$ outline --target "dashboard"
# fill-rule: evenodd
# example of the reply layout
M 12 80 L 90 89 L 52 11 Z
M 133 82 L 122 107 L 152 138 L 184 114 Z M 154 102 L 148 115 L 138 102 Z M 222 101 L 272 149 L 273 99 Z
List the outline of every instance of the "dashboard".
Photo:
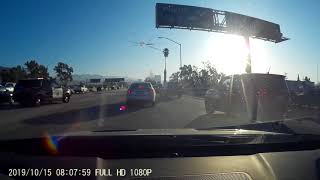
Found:
M 314 150 L 293 151 L 281 152 L 260 153 L 249 155 L 194 157 L 147 158 L 113 159 L 104 159 L 97 157 L 45 156 L 29 156 L 10 153 L 0 153 L 0 166 L 1 172 L 0 179 L 100 179 L 158 179 L 167 180 L 179 179 L 202 180 L 291 180 L 300 179 L 316 180 L 320 179 L 320 149 Z

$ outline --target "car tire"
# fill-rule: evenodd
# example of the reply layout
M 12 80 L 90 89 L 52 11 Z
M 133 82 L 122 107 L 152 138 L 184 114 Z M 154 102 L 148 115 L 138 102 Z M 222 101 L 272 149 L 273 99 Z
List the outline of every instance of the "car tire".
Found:
M 69 103 L 70 99 L 70 96 L 64 96 L 63 99 L 63 103 Z

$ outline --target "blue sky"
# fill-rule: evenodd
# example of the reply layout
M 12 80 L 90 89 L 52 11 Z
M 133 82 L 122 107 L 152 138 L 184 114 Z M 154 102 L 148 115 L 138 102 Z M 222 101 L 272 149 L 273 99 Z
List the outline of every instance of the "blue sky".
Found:
M 14 66 L 23 63 L 28 60 L 34 59 L 52 69 L 57 61 L 63 61 L 73 66 L 77 74 L 85 73 L 107 75 L 127 76 L 139 78 L 145 78 L 151 71 L 155 74 L 163 74 L 164 59 L 162 54 L 150 48 L 134 46 L 130 41 L 143 41 L 155 43 L 158 48 L 169 47 L 168 74 L 178 70 L 179 62 L 179 47 L 163 39 L 157 39 L 158 36 L 166 36 L 182 43 L 182 56 L 183 64 L 190 64 L 200 66 L 202 61 L 210 61 L 217 66 L 218 70 L 228 74 L 245 72 L 239 63 L 243 61 L 239 51 L 244 45 L 240 37 L 233 36 L 216 33 L 182 30 L 155 29 L 155 6 L 156 2 L 191 5 L 235 12 L 267 20 L 280 24 L 281 30 L 291 40 L 277 44 L 258 40 L 251 40 L 253 72 L 266 72 L 271 67 L 270 73 L 288 74 L 289 79 L 295 79 L 298 73 L 302 76 L 308 76 L 316 82 L 316 67 L 319 62 L 320 20 L 319 1 L 271 0 L 259 0 L 253 1 L 237 0 L 210 0 L 206 1 L 196 0 L 180 1 L 124 0 L 97 0 L 93 1 L 87 0 L 69 0 L 65 1 L 59 0 L 1 0 L 0 5 L 0 66 Z

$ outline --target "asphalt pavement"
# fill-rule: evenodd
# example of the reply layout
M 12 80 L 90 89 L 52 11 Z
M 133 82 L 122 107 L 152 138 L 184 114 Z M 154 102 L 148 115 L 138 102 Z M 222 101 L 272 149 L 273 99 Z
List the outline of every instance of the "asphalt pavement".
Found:
M 16 138 L 35 137 L 47 134 L 53 135 L 81 131 L 107 130 L 116 129 L 153 129 L 192 128 L 202 128 L 232 125 L 250 123 L 247 119 L 241 119 L 234 117 L 226 117 L 223 112 L 217 112 L 209 115 L 205 113 L 204 99 L 185 95 L 180 98 L 174 97 L 158 97 L 155 106 L 139 106 L 127 107 L 125 102 L 126 98 L 126 90 L 115 90 L 113 91 L 72 95 L 70 103 L 57 102 L 52 104 L 45 104 L 38 107 L 22 107 L 17 104 L 13 106 L 5 105 L 0 105 L 0 139 Z M 292 117 L 296 117 L 305 115 L 307 111 L 302 111 L 293 110 Z M 310 115 L 314 111 L 308 111 Z
M 77 94 L 72 96 L 69 103 L 58 102 L 51 104 L 45 104 L 38 107 L 22 107 L 17 104 L 13 106 L 5 105 L 0 106 L 0 129 L 0 139 L 15 138 L 34 137 L 46 134 L 61 134 L 69 132 L 116 129 L 134 129 L 183 128 L 200 116 L 205 114 L 205 112 L 203 100 L 195 98 L 184 96 L 180 98 L 175 97 L 165 98 L 157 98 L 156 106 L 139 106 L 127 107 L 125 102 L 126 98 L 126 90 L 117 90 L 106 92 L 97 92 L 85 94 Z

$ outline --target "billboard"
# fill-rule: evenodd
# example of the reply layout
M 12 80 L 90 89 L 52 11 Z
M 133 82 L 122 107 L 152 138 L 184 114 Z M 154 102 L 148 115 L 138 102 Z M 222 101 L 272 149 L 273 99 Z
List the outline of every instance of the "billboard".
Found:
M 100 83 L 101 79 L 90 79 L 89 82 L 92 83 Z
M 282 36 L 280 29 L 280 25 L 270 22 L 256 18 L 226 11 L 214 10 L 214 9 L 199 7 L 171 4 L 156 3 L 156 28 L 169 28 L 202 30 L 203 31 L 211 31 L 223 33 L 233 34 L 237 34 L 249 37 L 275 42 L 280 42 L 289 39 Z
M 281 41 L 282 37 L 282 33 L 280 31 L 280 25 L 256 18 L 239 14 L 230 12 L 226 12 L 225 16 L 226 20 L 226 24 L 228 33 L 237 34 L 252 37 L 264 39 L 268 40 L 272 40 L 277 42 Z
M 156 27 L 168 27 L 172 28 L 177 27 L 183 27 L 191 29 L 212 29 L 213 23 L 213 13 L 212 9 L 199 7 L 180 5 L 169 4 L 157 3 L 156 6 Z
M 124 80 L 124 78 L 106 78 L 105 80 L 106 84 L 108 82 L 123 82 Z

